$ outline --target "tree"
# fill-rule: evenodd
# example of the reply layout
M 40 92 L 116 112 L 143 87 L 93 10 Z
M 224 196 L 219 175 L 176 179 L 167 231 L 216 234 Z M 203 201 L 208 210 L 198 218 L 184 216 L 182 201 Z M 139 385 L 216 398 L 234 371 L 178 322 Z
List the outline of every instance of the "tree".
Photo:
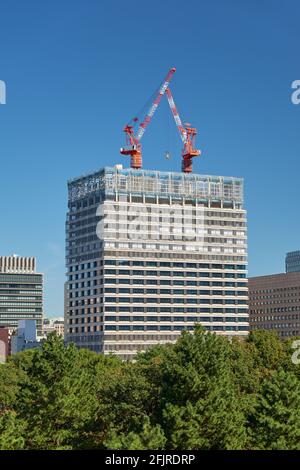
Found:
M 71 448 L 79 441 L 84 443 L 86 426 L 93 415 L 97 406 L 96 398 L 93 393 L 94 363 L 99 360 L 99 356 L 89 351 L 82 352 L 73 345 L 65 347 L 62 339 L 54 334 L 49 337 L 40 350 L 34 350 L 31 364 L 28 368 L 26 376 L 20 383 L 20 390 L 16 410 L 20 417 L 28 424 L 26 430 L 26 446 L 30 448 L 48 449 L 61 448 Z
M 134 432 L 124 433 L 118 434 L 114 431 L 110 434 L 109 439 L 105 443 L 107 449 L 114 450 L 159 450 L 164 449 L 166 439 L 162 430 L 159 425 L 151 426 L 149 417 L 145 417 L 143 421 L 143 425 L 142 429 L 140 433 Z
M 143 424 L 145 418 L 148 414 L 149 398 L 149 384 L 144 376 L 140 373 L 140 369 L 136 364 L 118 361 L 114 366 L 113 369 L 104 371 L 97 375 L 97 392 L 96 390 L 98 405 L 97 413 L 95 416 L 95 424 L 100 429 L 102 428 L 104 441 L 106 440 L 113 430 L 117 435 L 124 433 L 139 433 Z
M 282 369 L 273 373 L 272 376 L 263 381 L 258 397 L 256 408 L 249 420 L 249 424 L 251 432 L 253 447 L 257 449 L 276 450 L 300 450 L 300 384 L 299 380 L 293 373 L 285 371 Z
M 4 364 L 0 364 L 0 415 L 6 410 L 12 409 L 16 401 L 17 394 L 19 390 L 18 382 L 20 378 L 21 372 L 10 362 Z
M 167 361 L 162 364 L 164 389 L 162 399 L 165 404 L 162 419 L 164 432 L 168 439 L 167 447 L 173 449 L 236 449 L 243 448 L 245 437 L 244 417 L 236 388 L 232 380 L 230 365 L 230 345 L 227 339 L 205 331 L 201 328 L 197 327 L 194 334 L 184 333 L 174 346 Z
M 25 440 L 23 436 L 24 430 L 24 423 L 17 419 L 16 414 L 12 411 L 6 411 L 0 415 L 0 450 L 20 450 L 24 448 Z
M 286 352 L 284 346 L 283 341 L 281 341 L 277 333 L 273 331 L 260 330 L 256 330 L 250 332 L 247 342 L 254 346 L 253 355 L 255 368 L 259 369 L 262 377 L 263 378 L 271 373 L 275 370 L 281 367 L 286 359 Z

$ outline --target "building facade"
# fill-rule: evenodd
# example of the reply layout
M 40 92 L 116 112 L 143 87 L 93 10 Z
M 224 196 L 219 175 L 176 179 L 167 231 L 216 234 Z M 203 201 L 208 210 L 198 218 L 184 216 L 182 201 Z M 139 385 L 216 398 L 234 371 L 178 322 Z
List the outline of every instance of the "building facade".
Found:
M 250 329 L 264 329 L 277 331 L 280 337 L 283 338 L 300 335 L 300 272 L 286 273 L 249 278 L 249 311 Z
M 68 185 L 69 196 L 66 229 L 66 259 L 68 279 L 66 283 L 65 306 L 65 332 L 67 341 L 104 353 L 115 353 L 128 360 L 138 351 L 144 350 L 155 344 L 175 341 L 184 329 L 193 330 L 195 323 L 200 323 L 208 330 L 227 336 L 244 336 L 248 334 L 248 292 L 246 275 L 247 263 L 247 241 L 246 212 L 243 205 L 243 183 L 242 179 L 144 170 L 123 169 L 119 165 L 113 168 L 106 167 L 98 172 L 70 181 Z
M 0 257 L 0 326 L 4 326 L 16 328 L 19 320 L 24 320 L 29 319 L 36 320 L 38 334 L 42 334 L 43 306 L 43 275 L 36 272 L 36 262 L 35 258 L 18 257 L 14 255 L 6 257 Z
M 43 322 L 43 332 L 46 336 L 52 332 L 56 332 L 58 336 L 60 336 L 64 337 L 64 318 L 45 318 Z
M 287 253 L 285 261 L 286 269 L 286 273 L 295 272 L 300 272 L 300 251 L 295 251 Z

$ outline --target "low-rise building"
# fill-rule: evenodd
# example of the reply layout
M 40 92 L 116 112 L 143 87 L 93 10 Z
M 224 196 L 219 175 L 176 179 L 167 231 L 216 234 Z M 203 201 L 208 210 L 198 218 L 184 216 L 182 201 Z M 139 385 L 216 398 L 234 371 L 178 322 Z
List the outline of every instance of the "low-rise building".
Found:
M 60 336 L 64 337 L 64 318 L 45 318 L 43 324 L 43 332 L 46 336 L 52 332 L 56 332 L 58 336 Z
M 18 327 L 14 333 L 11 338 L 11 353 L 14 354 L 25 350 L 37 348 L 41 347 L 44 340 L 43 336 L 37 336 L 37 329 L 35 320 L 19 320 Z

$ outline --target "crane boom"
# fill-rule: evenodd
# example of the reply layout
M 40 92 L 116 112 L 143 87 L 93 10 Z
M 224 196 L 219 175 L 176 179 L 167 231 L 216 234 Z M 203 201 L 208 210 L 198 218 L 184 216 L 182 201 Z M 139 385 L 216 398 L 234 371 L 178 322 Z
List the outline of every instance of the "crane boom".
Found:
M 183 143 L 185 144 L 187 140 L 187 133 L 184 127 L 183 126 L 179 115 L 171 92 L 170 88 L 167 88 L 166 93 L 169 105 L 171 109 L 173 116 L 181 137 Z
M 151 106 L 146 116 L 143 121 L 139 126 L 135 136 L 133 126 L 128 124 L 124 127 L 124 131 L 126 135 L 126 147 L 120 149 L 120 153 L 124 155 L 130 155 L 131 159 L 131 168 L 140 169 L 142 166 L 142 152 L 141 139 L 155 112 L 160 102 L 168 87 L 173 75 L 177 69 L 171 68 L 168 73 L 159 89 L 158 93 Z M 133 120 L 137 122 L 137 119 Z
M 183 126 L 175 104 L 170 88 L 169 87 L 166 91 L 167 98 L 174 118 L 176 124 L 180 134 L 183 144 L 184 144 L 182 152 L 182 171 L 186 173 L 192 173 L 192 158 L 200 155 L 201 154 L 200 150 L 195 149 L 195 138 L 197 134 L 197 129 L 191 127 L 188 123 Z
M 137 132 L 136 138 L 139 142 L 140 141 L 146 129 L 146 128 L 150 122 L 161 100 L 161 99 L 168 88 L 170 82 L 172 78 L 172 77 L 176 70 L 175 68 L 171 68 L 168 73 L 161 86 L 158 93 L 149 110 L 144 120 L 140 125 Z

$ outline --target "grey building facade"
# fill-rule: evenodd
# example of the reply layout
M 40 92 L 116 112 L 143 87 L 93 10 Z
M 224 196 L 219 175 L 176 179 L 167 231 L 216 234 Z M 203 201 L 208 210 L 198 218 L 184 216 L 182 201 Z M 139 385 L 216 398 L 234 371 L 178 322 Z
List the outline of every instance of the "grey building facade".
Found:
M 106 354 L 115 353 L 126 359 L 132 358 L 137 351 L 144 350 L 155 344 L 175 341 L 184 329 L 193 330 L 195 323 L 201 323 L 207 330 L 229 336 L 244 336 L 248 334 L 247 240 L 246 213 L 243 202 L 243 183 L 242 179 L 145 170 L 124 169 L 119 165 L 113 168 L 106 167 L 98 172 L 69 181 L 68 186 L 69 199 L 66 226 L 66 255 L 67 277 L 65 296 L 65 337 L 67 341 Z
M 15 255 L 0 257 L 0 326 L 17 328 L 19 320 L 36 320 L 37 334 L 42 334 L 43 310 L 43 274 L 36 272 L 36 260 L 32 257 L 19 257 Z

